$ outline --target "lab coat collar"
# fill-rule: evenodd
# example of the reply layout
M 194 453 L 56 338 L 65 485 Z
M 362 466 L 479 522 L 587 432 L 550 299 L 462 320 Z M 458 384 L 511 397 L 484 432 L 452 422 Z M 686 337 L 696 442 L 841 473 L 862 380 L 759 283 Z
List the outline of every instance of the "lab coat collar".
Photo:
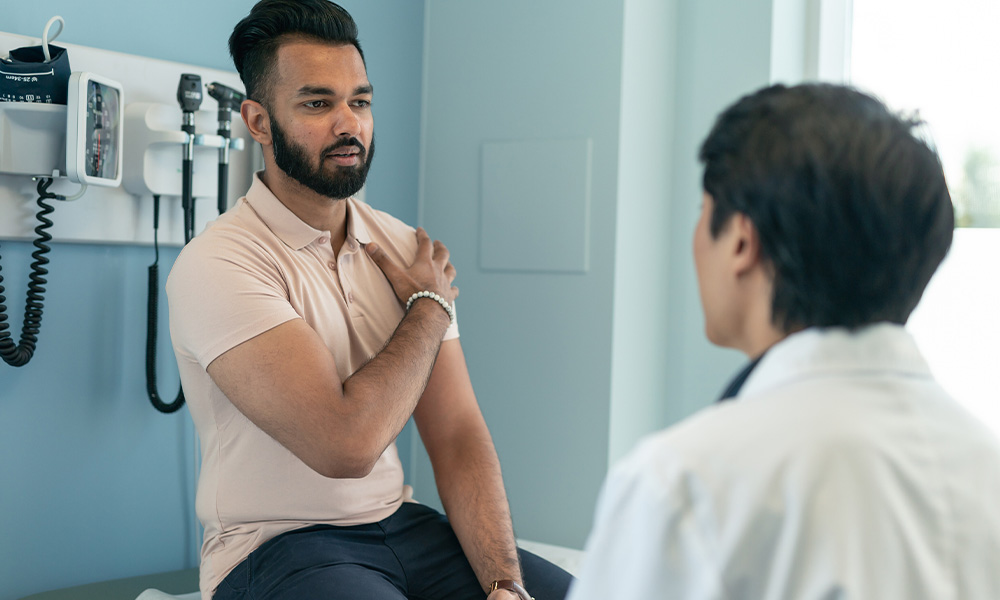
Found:
M 791 382 L 815 377 L 842 376 L 848 373 L 862 374 L 866 372 L 880 373 L 893 372 L 906 376 L 930 378 L 930 370 L 911 335 L 901 326 L 889 323 L 878 323 L 853 331 L 843 328 L 811 328 L 792 334 L 769 349 L 750 374 L 736 397 L 742 399 L 760 395 L 768 390 Z

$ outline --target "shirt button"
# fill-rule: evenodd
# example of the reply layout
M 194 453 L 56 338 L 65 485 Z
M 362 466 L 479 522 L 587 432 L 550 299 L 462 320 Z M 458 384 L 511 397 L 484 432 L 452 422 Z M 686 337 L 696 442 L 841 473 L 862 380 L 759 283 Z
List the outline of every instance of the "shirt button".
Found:
M 357 243 L 353 240 L 349 242 L 349 248 L 352 250 L 356 250 L 357 248 Z
M 336 270 L 337 268 L 336 262 L 331 261 L 331 262 L 328 263 L 329 268 L 332 270 Z
M 354 302 L 354 298 L 353 293 L 349 293 L 348 296 L 348 301 L 352 303 Z
M 320 237 L 317 241 L 321 244 L 325 244 L 329 242 L 329 239 L 326 237 Z

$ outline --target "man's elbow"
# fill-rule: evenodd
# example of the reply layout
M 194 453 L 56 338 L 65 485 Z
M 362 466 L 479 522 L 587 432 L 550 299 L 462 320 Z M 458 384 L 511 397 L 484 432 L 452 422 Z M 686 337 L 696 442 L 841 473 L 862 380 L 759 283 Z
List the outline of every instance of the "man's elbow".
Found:
M 332 479 L 360 479 L 369 475 L 374 467 L 375 461 L 368 462 L 356 461 L 358 462 L 338 461 L 336 464 L 329 465 L 322 469 L 315 469 L 319 474 Z
M 365 448 L 351 449 L 341 449 L 337 452 L 325 453 L 322 459 L 307 462 L 307 465 L 322 476 L 333 479 L 358 479 L 366 477 L 371 473 L 381 454 Z

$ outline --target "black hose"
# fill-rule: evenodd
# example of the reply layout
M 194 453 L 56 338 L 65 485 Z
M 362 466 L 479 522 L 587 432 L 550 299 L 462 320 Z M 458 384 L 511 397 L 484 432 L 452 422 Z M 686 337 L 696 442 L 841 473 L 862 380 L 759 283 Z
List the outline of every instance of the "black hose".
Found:
M 40 223 L 34 230 L 37 237 L 32 244 L 37 248 L 32 254 L 34 261 L 31 265 L 20 342 L 15 345 L 8 330 L 6 310 L 2 275 L 0 278 L 0 356 L 7 364 L 17 367 L 26 365 L 32 357 L 37 344 L 42 316 L 45 287 L 47 281 L 44 277 L 49 271 L 43 267 L 50 262 L 45 255 L 51 250 L 46 242 L 51 241 L 52 237 L 47 231 L 54 223 L 46 217 L 55 209 L 44 201 L 48 199 L 66 199 L 47 190 L 54 181 L 50 178 L 40 179 L 37 188 L 39 196 L 37 202 L 40 209 L 36 216 Z
M 193 160 L 185 159 L 182 163 L 182 203 L 184 226 L 184 238 L 185 244 L 189 243 L 194 236 L 195 221 L 194 214 L 194 208 L 195 200 L 193 196 Z
M 218 166 L 218 191 L 217 206 L 219 214 L 221 215 L 226 212 L 228 201 L 228 164 L 220 162 Z
M 177 411 L 185 404 L 183 389 L 179 388 L 177 395 L 173 401 L 169 403 L 162 400 L 157 389 L 156 364 L 156 354 L 158 323 L 158 293 L 159 289 L 158 266 L 159 255 L 158 244 L 159 195 L 154 195 L 154 237 L 155 259 L 154 263 L 148 267 L 147 312 L 146 363 L 146 381 L 147 393 L 152 405 L 160 412 L 169 414 Z

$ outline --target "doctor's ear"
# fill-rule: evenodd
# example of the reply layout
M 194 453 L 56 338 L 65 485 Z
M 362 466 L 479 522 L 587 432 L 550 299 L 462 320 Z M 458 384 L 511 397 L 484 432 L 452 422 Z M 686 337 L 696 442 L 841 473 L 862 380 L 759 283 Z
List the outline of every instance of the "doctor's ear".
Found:
M 732 234 L 732 251 L 733 265 L 737 275 L 741 275 L 749 271 L 761 263 L 761 243 L 758 230 L 750 218 L 742 213 L 734 213 L 733 221 L 730 225 L 734 230 Z
M 242 104 L 240 108 L 241 116 L 249 131 L 254 140 L 263 145 L 270 145 L 272 141 L 270 129 L 270 116 L 267 110 L 263 105 L 256 101 L 247 99 Z

